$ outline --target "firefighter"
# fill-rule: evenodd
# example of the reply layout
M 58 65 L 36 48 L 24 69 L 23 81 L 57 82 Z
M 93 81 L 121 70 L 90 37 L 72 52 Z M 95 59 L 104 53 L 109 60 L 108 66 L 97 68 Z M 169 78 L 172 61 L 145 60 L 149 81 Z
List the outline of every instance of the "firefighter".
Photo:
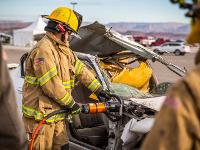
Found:
M 69 47 L 68 41 L 71 34 L 79 34 L 77 33 L 82 21 L 82 16 L 76 12 L 66 7 L 59 7 L 53 11 L 50 15 L 45 17 L 49 20 L 45 28 L 46 34 L 34 47 L 29 54 L 25 66 L 25 82 L 23 86 L 23 107 L 22 105 L 23 118 L 28 136 L 30 141 L 33 132 L 39 121 L 46 115 L 56 110 L 63 108 L 69 109 L 72 114 L 78 114 L 80 111 L 80 106 L 72 99 L 71 92 L 74 86 L 75 79 L 77 79 L 98 96 L 105 96 L 106 92 L 103 91 L 100 83 L 86 67 L 77 57 L 73 51 Z M 50 149 L 57 150 L 65 150 L 69 149 L 69 140 L 67 136 L 64 120 L 67 114 L 59 114 L 48 119 L 46 124 L 43 126 L 38 135 L 33 146 L 33 149 L 50 150 Z
M 1 114 L 0 129 L 0 149 L 7 149 L 14 150 L 12 149 L 21 150 L 26 150 L 27 148 L 27 141 L 25 132 L 24 127 L 21 120 L 18 115 L 16 100 L 14 91 L 8 71 L 6 63 L 6 56 L 4 52 L 3 54 L 2 48 L 0 43 L 0 91 L 0 102 L 1 100 L 0 109 Z
M 156 118 L 155 124 L 149 134 L 144 141 L 142 146 L 142 150 L 200 150 L 200 49 L 196 56 L 195 60 L 196 68 L 188 74 L 171 88 L 161 109 Z M 200 43 L 200 2 L 195 2 L 191 5 L 185 4 L 183 0 L 181 0 L 181 6 L 193 6 L 187 8 L 193 8 L 189 11 L 188 15 L 192 16 L 192 30 L 190 34 L 187 39 L 188 43 Z

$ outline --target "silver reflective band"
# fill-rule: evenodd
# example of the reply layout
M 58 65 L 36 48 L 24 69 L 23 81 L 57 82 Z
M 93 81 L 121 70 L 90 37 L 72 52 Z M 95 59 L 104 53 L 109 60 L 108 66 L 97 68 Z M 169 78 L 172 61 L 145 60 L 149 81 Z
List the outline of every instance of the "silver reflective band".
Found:
M 81 71 L 83 67 L 83 63 L 79 60 L 77 60 L 75 66 L 75 74 L 76 76 L 79 75 L 79 74 Z
M 101 85 L 97 79 L 95 79 L 89 84 L 88 89 L 89 89 L 93 92 L 97 90 Z
M 67 89 L 72 89 L 74 86 L 74 80 L 71 80 L 63 82 L 63 84 L 66 90 Z
M 32 108 L 28 107 L 24 105 L 22 107 L 22 111 L 25 116 L 28 117 L 33 118 L 38 121 L 42 120 L 46 115 Z M 63 120 L 66 116 L 66 113 L 61 113 L 63 114 L 58 114 L 54 116 L 53 116 L 50 118 L 45 121 L 51 123 L 51 122 L 55 122 Z
M 50 79 L 57 75 L 57 70 L 55 65 L 54 67 L 53 67 L 42 76 L 39 78 L 31 76 L 25 76 L 25 81 L 30 84 L 34 85 L 38 85 L 39 84 L 41 86 L 48 82 Z
M 52 68 L 46 73 L 41 77 L 38 79 L 39 82 L 41 86 L 48 82 L 51 78 L 57 75 L 57 70 L 55 65 L 53 68 Z

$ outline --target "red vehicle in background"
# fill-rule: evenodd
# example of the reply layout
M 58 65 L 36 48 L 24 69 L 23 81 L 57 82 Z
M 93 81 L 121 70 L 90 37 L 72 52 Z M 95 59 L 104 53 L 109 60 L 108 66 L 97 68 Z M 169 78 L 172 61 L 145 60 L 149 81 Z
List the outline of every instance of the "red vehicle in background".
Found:
M 170 40 L 166 40 L 162 38 L 159 38 L 149 46 L 159 46 L 167 42 L 170 42 Z
M 141 41 L 145 39 L 147 39 L 147 37 L 145 36 L 133 36 L 134 41 L 141 44 Z

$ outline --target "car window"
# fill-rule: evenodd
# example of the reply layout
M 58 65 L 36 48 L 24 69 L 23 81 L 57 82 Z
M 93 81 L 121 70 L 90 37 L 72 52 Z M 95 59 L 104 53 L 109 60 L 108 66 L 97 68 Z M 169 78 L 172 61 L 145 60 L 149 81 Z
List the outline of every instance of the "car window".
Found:
M 164 44 L 161 46 L 168 46 L 168 44 Z
M 171 43 L 168 45 L 173 46 L 180 46 L 180 44 L 178 43 Z

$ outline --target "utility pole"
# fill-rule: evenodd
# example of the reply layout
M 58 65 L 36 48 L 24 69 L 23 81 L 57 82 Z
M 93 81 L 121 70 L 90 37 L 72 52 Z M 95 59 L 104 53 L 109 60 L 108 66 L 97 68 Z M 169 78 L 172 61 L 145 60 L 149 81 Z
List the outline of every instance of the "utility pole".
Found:
M 79 4 L 76 2 L 71 2 L 69 3 L 73 6 L 73 10 L 75 10 L 75 5 Z

